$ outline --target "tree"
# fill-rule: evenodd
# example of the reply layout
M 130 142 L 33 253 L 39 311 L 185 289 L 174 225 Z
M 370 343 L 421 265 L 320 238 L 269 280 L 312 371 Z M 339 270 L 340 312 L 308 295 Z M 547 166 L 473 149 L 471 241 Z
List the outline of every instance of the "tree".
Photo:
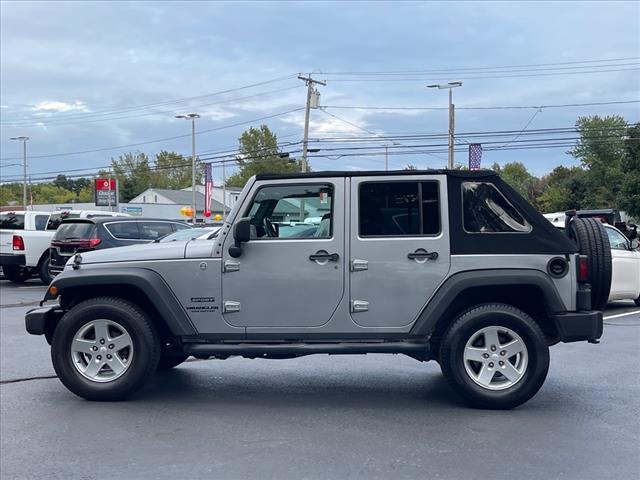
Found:
M 621 168 L 624 175 L 624 179 L 621 187 L 619 205 L 620 209 L 625 211 L 636 219 L 636 221 L 640 221 L 640 122 L 628 128 L 626 137 L 624 141 L 625 153 Z
M 496 163 L 492 166 L 492 170 L 496 171 L 501 177 L 501 178 L 530 202 L 535 204 L 537 188 L 539 182 L 538 178 L 531 174 L 523 163 L 519 162 L 506 163 L 503 167 Z
M 563 166 L 559 166 L 540 180 L 541 190 L 540 194 L 537 198 L 538 206 L 542 212 L 551 212 L 585 208 L 588 187 L 587 183 L 586 172 L 582 167 L 574 167 L 568 168 Z
M 622 166 L 625 155 L 625 135 L 628 125 L 624 118 L 616 115 L 612 116 L 600 117 L 596 115 L 591 117 L 579 117 L 576 124 L 580 137 L 575 146 L 568 152 L 580 161 L 587 171 L 587 181 L 588 185 L 587 200 L 587 208 L 617 208 L 624 177 Z
M 158 188 L 179 189 L 190 187 L 192 183 L 192 169 L 191 158 L 186 158 L 180 154 L 163 150 L 156 155 L 154 163 L 155 172 L 154 173 L 154 187 Z M 201 184 L 203 175 L 201 165 L 196 164 L 196 185 Z
M 0 186 L 0 205 L 22 205 L 22 183 L 8 183 Z
M 113 176 L 119 180 L 119 189 L 120 201 L 127 202 L 150 187 L 154 186 L 154 172 L 149 162 L 148 156 L 141 152 L 121 154 L 118 159 L 112 159 L 112 163 Z M 107 177 L 108 172 L 101 171 L 99 175 Z
M 226 182 L 228 186 L 242 187 L 250 177 L 259 173 L 278 173 L 299 172 L 301 168 L 300 162 L 287 158 L 283 158 L 277 144 L 277 137 L 266 125 L 262 125 L 258 128 L 252 127 L 242 133 L 239 139 L 239 153 L 236 157 L 236 162 L 240 170 L 230 177 Z

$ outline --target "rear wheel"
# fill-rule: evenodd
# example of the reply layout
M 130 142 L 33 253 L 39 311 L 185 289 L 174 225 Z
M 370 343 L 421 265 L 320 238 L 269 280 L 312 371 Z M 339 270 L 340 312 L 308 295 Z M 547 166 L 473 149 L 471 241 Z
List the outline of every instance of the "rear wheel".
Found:
M 536 322 L 525 313 L 514 307 L 503 304 L 489 304 L 476 307 L 462 314 L 451 326 L 442 339 L 440 354 L 441 369 L 450 386 L 471 406 L 483 408 L 508 409 L 513 408 L 524 403 L 536 394 L 544 382 L 548 371 L 549 361 L 549 353 L 544 334 Z
M 634 300 L 635 304 L 638 306 L 640 306 L 640 295 L 638 298 Z
M 140 388 L 153 373 L 157 367 L 160 356 L 160 344 L 157 334 L 147 317 L 136 305 L 118 298 L 102 297 L 84 301 L 67 312 L 56 327 L 53 337 L 51 351 L 54 368 L 61 381 L 70 391 L 88 400 L 118 400 L 126 398 Z
M 41 280 L 45 285 L 49 285 L 53 279 L 53 278 L 49 272 L 50 255 L 46 254 L 40 261 L 38 265 L 38 274 Z
M 591 308 L 595 310 L 604 310 L 606 306 L 610 292 L 612 273 L 612 263 L 610 243 L 606 232 L 601 222 L 592 218 L 576 218 L 571 221 L 570 228 L 570 235 L 577 244 L 580 254 L 587 255 L 588 259 L 588 265 L 589 281 L 591 285 Z
M 28 267 L 15 265 L 7 265 L 2 267 L 5 278 L 10 281 L 14 283 L 23 283 L 31 277 L 31 273 Z

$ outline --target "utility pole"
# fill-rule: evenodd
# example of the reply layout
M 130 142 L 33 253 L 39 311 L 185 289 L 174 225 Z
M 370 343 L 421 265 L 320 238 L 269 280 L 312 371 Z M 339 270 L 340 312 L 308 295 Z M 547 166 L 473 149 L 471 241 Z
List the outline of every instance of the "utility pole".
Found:
M 385 171 L 388 171 L 388 145 L 385 145 Z
M 326 82 L 324 82 L 312 79 L 310 74 L 306 77 L 299 75 L 298 79 L 305 81 L 307 88 L 307 92 L 305 112 L 304 132 L 303 143 L 303 148 L 301 164 L 301 172 L 307 172 L 308 168 L 307 154 L 308 148 L 308 136 L 310 113 L 312 98 L 316 95 L 320 95 L 314 87 L 315 83 L 326 87 Z M 313 109 L 318 107 L 317 96 Z
M 195 126 L 195 120 L 201 117 L 196 113 L 190 113 L 183 115 L 176 115 L 175 118 L 191 120 L 192 127 L 191 131 L 192 137 L 192 200 L 191 204 L 192 214 L 192 223 L 195 224 L 197 215 L 196 206 L 196 161 Z
M 22 141 L 23 145 L 23 207 L 26 212 L 27 209 L 27 160 L 26 147 L 26 143 L 30 138 L 26 136 L 20 136 L 18 137 L 12 137 L 11 140 Z
M 223 203 L 222 201 L 223 207 L 222 217 L 223 223 L 226 219 L 226 213 L 227 207 L 226 200 L 227 202 L 226 195 L 226 162 L 223 158 L 222 165 L 223 187 Z
M 452 89 L 458 87 L 462 87 L 462 82 L 458 81 L 454 81 L 446 84 L 435 84 L 426 86 L 429 88 L 448 89 L 449 99 L 449 106 L 448 111 L 449 115 L 448 150 L 448 169 L 454 169 L 454 152 L 455 130 L 455 106 L 452 100 Z

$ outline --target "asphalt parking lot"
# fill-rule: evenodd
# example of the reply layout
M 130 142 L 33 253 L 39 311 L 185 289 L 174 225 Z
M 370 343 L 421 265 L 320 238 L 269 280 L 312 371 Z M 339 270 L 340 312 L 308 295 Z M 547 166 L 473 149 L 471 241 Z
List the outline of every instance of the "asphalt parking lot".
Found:
M 552 348 L 551 368 L 545 385 L 535 398 L 513 412 L 472 410 L 461 405 L 446 385 L 436 363 L 420 363 L 405 356 L 314 356 L 293 360 L 260 360 L 190 361 L 169 372 L 157 374 L 133 400 L 116 403 L 89 403 L 68 392 L 54 376 L 45 339 L 24 332 L 23 314 L 41 299 L 45 288 L 34 280 L 19 287 L 0 279 L 0 474 L 2 479 L 27 478 L 135 479 L 140 478 L 245 478 L 340 479 L 344 478 L 513 479 L 640 479 L 640 311 L 632 302 L 612 305 L 608 311 L 602 344 L 562 344 Z

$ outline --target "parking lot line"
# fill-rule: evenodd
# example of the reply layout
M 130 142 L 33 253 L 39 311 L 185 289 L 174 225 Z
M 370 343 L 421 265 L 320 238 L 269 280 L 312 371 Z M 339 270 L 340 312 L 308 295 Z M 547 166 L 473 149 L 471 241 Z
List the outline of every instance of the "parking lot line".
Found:
M 636 311 L 632 311 L 618 314 L 605 316 L 603 317 L 605 320 L 627 316 L 636 314 L 640 314 L 640 310 L 634 310 Z

